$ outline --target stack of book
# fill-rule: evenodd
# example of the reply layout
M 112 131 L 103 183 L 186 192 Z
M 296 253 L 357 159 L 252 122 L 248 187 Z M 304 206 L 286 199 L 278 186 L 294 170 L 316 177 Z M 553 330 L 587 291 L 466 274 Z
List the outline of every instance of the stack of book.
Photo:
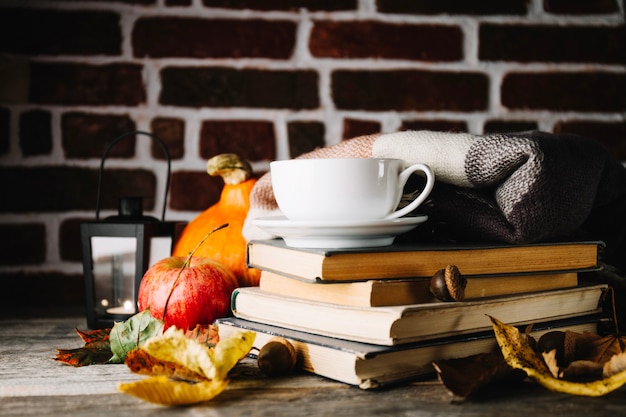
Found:
M 241 328 L 257 331 L 256 347 L 260 347 L 274 336 L 282 336 L 291 341 L 298 353 L 298 369 L 364 388 L 371 388 L 434 374 L 433 361 L 489 352 L 497 348 L 489 316 L 511 325 L 533 325 L 535 335 L 551 330 L 595 331 L 601 311 L 600 302 L 606 285 L 583 285 L 578 278 L 578 272 L 599 269 L 598 252 L 601 242 L 565 242 L 546 244 L 508 245 L 411 246 L 395 245 L 381 248 L 329 250 L 287 247 L 281 239 L 248 242 L 248 265 L 261 270 L 260 287 L 237 288 L 232 297 L 233 317 L 218 320 L 219 335 L 225 337 Z M 456 265 L 467 280 L 464 301 L 442 302 L 435 299 L 429 292 L 430 277 L 450 263 Z

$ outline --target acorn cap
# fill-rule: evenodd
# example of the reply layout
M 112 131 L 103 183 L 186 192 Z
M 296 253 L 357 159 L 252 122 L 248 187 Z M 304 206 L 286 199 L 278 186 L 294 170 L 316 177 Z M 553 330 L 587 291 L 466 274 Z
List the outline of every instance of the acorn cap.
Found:
M 445 283 L 451 298 L 455 301 L 462 301 L 465 297 L 465 289 L 467 284 L 467 280 L 460 272 L 457 266 L 453 265 L 446 265 L 444 272 Z

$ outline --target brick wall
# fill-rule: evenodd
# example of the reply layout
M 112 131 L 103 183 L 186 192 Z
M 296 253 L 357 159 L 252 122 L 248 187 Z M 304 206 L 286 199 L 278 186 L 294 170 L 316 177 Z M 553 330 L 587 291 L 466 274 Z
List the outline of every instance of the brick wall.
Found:
M 616 158 L 626 162 L 626 43 L 623 0 L 332 0 L 28 0 L 0 1 L 0 182 L 5 190 L 0 201 L 0 277 L 3 288 L 0 304 L 46 305 L 83 304 L 78 224 L 94 218 L 98 166 L 105 147 L 117 134 L 136 129 L 155 132 L 166 142 L 173 161 L 167 220 L 188 220 L 217 200 L 222 182 L 205 174 L 206 159 L 218 153 L 235 152 L 249 159 L 258 175 L 267 169 L 269 160 L 289 157 L 360 134 L 411 129 L 486 132 L 534 129 L 585 134 L 604 144 Z M 118 144 L 105 166 L 115 185 L 104 190 L 104 215 L 114 212 L 118 195 L 140 192 L 154 197 L 147 201 L 157 214 L 163 197 L 165 159 L 147 137 L 139 136 Z

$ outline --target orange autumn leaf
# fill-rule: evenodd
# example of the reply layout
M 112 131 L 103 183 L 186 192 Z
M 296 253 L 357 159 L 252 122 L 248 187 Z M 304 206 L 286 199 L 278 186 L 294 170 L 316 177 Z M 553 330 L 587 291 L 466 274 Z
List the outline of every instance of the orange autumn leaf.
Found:
M 217 326 L 211 324 L 207 325 L 197 324 L 195 328 L 191 330 L 187 330 L 185 334 L 187 338 L 194 340 L 200 344 L 204 344 L 210 347 L 214 347 L 219 341 L 219 337 L 218 330 Z
M 76 332 L 85 345 L 81 347 L 73 349 L 57 349 L 55 360 L 72 366 L 79 367 L 99 363 L 97 364 L 106 363 L 112 356 L 112 352 L 110 346 L 109 336 L 111 329 L 107 328 L 90 331 L 83 331 L 75 329 Z
M 160 360 L 152 356 L 142 349 L 138 348 L 128 353 L 126 357 L 125 363 L 132 372 L 143 375 L 158 376 L 166 376 L 173 379 L 195 382 L 206 381 L 206 377 L 183 366 L 174 362 Z

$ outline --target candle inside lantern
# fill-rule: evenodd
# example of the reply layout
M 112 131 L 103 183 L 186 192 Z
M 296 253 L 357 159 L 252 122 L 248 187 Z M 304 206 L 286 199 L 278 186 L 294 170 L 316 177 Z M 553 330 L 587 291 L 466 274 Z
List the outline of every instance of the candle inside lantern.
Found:
M 117 315 L 129 315 L 127 316 L 133 315 L 137 312 L 131 300 L 125 300 L 122 306 L 113 307 L 106 309 L 106 310 L 108 314 Z

